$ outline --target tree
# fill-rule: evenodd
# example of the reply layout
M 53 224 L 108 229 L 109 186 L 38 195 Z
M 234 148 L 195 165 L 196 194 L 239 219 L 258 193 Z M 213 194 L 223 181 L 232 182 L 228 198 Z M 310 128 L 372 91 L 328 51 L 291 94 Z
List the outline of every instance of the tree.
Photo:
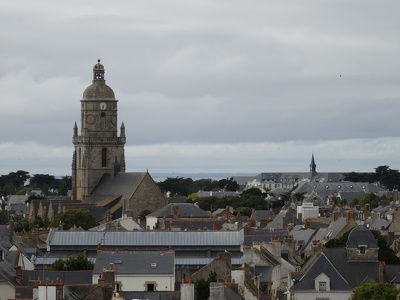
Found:
M 240 188 L 239 184 L 231 177 L 232 178 L 226 179 L 222 179 L 218 181 L 218 185 L 220 189 L 223 189 L 227 191 L 238 191 Z
M 172 195 L 175 195 L 188 196 L 192 191 L 193 180 L 190 178 L 177 177 L 175 178 L 168 177 L 165 181 L 161 182 L 158 183 L 159 187 L 165 192 L 171 192 Z
M 21 170 L 16 171 L 18 172 L 11 172 L 7 175 L 4 175 L 0 176 L 0 185 L 1 189 L 4 194 L 13 194 L 17 191 L 24 186 L 24 184 L 30 177 L 29 172 Z
M 354 293 L 351 298 L 351 300 L 392 300 L 396 299 L 396 297 L 398 290 L 394 284 L 382 282 L 377 283 L 373 281 L 363 284 L 355 288 Z
M 50 267 L 49 270 L 54 271 L 67 271 L 88 270 L 93 270 L 94 268 L 94 264 L 87 258 L 82 254 L 77 255 L 79 256 L 70 256 L 69 258 L 65 259 L 59 259 L 53 262 Z
M 206 300 L 208 299 L 210 295 L 210 290 L 209 292 L 211 282 L 217 282 L 217 273 L 213 269 L 209 274 L 207 281 L 203 278 L 201 278 L 195 282 L 195 299 L 198 300 Z
M 394 264 L 399 265 L 400 263 L 400 259 L 393 250 L 389 246 L 386 239 L 381 235 L 379 231 L 372 230 L 371 232 L 373 233 L 376 240 L 377 240 L 379 249 L 378 252 L 378 259 L 379 261 L 383 261 L 387 264 Z
M 385 166 L 380 166 L 376 168 L 375 167 L 375 172 L 374 177 L 375 181 L 379 181 L 381 185 L 385 187 L 390 190 L 392 190 L 395 188 L 397 188 L 400 182 L 400 174 L 398 170 L 394 170 L 389 168 L 389 166 L 383 165 Z
M 67 195 L 68 191 L 68 185 L 66 181 L 65 180 L 61 180 L 58 188 L 58 195 L 65 195 L 63 196 Z
M 384 199 L 387 197 L 385 196 L 380 197 L 373 193 L 369 193 L 367 194 L 363 194 L 356 197 L 352 200 L 352 205 L 360 205 L 361 207 L 365 207 L 366 204 L 369 204 L 371 210 L 372 209 L 378 207 L 380 204 L 380 200 Z
M 81 209 L 68 209 L 56 215 L 55 219 L 51 222 L 50 227 L 57 227 L 59 223 L 63 224 L 63 228 L 67 230 L 74 226 L 81 227 L 85 230 L 87 230 L 93 227 L 97 226 L 96 218 L 94 214 L 88 210 L 80 208 Z

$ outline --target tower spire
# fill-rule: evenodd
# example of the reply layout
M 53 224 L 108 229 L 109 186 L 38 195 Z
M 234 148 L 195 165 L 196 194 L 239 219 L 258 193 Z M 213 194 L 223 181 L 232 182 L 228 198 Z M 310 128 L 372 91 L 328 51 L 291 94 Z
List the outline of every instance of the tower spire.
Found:
M 99 57 L 98 62 L 98 63 L 94 65 L 93 70 L 93 80 L 104 80 L 104 72 L 105 74 L 104 66 L 99 62 L 101 61 Z
M 314 154 L 312 154 L 312 157 L 310 165 L 310 172 L 311 172 L 315 173 L 316 171 L 316 166 L 314 158 Z

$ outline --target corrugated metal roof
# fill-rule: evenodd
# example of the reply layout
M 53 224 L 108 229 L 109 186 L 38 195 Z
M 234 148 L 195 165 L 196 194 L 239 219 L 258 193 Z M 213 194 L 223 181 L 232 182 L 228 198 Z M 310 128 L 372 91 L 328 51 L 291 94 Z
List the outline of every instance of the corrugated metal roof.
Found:
M 48 245 L 53 246 L 80 246 L 84 245 L 91 246 L 101 244 L 105 246 L 122 246 L 129 245 L 144 246 L 148 245 L 157 246 L 186 246 L 207 245 L 211 246 L 216 245 L 232 245 L 236 246 L 242 244 L 244 240 L 243 230 L 237 231 L 120 231 L 118 232 L 114 231 L 110 232 L 106 231 L 65 231 L 51 230 L 47 240 Z
M 190 257 L 182 258 L 177 257 L 175 260 L 175 264 L 178 265 L 206 265 L 210 263 L 215 258 L 210 258 Z M 240 265 L 244 262 L 243 259 L 244 258 L 231 258 L 231 261 L 232 265 Z

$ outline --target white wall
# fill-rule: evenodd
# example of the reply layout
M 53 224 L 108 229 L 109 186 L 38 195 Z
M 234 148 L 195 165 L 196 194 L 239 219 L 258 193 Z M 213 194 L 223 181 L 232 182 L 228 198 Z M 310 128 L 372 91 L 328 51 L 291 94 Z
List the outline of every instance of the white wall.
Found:
M 15 288 L 8 283 L 9 282 L 4 281 L 0 281 L 0 295 L 1 299 L 14 299 L 15 297 Z
M 155 291 L 175 291 L 174 282 L 174 275 L 168 276 L 167 275 L 163 276 L 147 275 L 148 276 L 142 275 L 136 275 L 138 276 L 130 275 L 119 275 L 117 274 L 116 278 L 116 282 L 120 284 L 121 291 L 146 291 L 147 287 L 146 282 L 151 283 L 155 282 Z M 92 280 L 93 284 L 97 284 L 99 276 L 94 274 Z
M 324 299 L 324 298 L 328 299 L 337 300 L 346 300 L 350 299 L 352 292 L 340 292 L 334 291 L 336 292 L 320 292 L 314 291 L 316 292 L 297 292 L 293 294 L 293 300 L 307 300 L 320 298 Z

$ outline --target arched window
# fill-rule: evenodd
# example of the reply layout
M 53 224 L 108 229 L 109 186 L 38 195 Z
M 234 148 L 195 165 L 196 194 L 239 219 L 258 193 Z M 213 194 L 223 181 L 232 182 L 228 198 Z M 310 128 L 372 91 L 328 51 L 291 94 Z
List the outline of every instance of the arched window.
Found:
M 107 165 L 107 150 L 108 149 L 104 148 L 102 150 L 102 167 L 106 167 Z

